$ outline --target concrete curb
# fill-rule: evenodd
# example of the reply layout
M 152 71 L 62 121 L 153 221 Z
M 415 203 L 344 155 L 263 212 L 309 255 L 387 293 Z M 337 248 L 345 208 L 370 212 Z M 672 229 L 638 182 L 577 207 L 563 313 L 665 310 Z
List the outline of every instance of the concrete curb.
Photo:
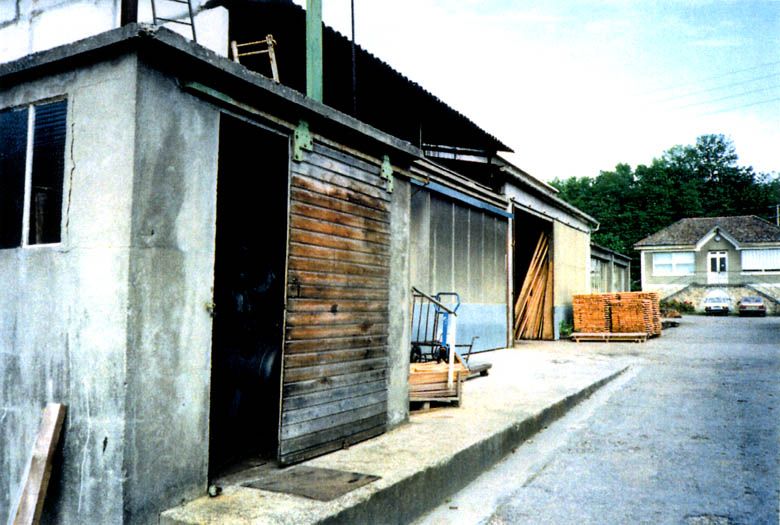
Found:
M 466 449 L 460 451 L 441 463 L 421 471 L 377 493 L 356 505 L 317 522 L 324 525 L 366 523 L 406 525 L 438 505 L 448 496 L 463 488 L 485 471 L 497 463 L 523 442 L 564 415 L 575 406 L 589 397 L 595 392 L 628 370 L 628 366 L 549 406 L 532 416 L 511 425 Z

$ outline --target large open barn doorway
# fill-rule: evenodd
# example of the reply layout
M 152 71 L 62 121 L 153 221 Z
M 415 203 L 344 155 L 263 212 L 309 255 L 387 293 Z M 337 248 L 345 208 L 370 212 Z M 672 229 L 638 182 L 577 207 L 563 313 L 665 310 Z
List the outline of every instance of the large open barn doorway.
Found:
M 513 329 L 514 339 L 554 340 L 553 299 L 554 286 L 553 279 L 553 233 L 552 222 L 515 207 L 513 226 L 513 289 L 514 325 Z
M 275 458 L 278 443 L 279 387 L 282 354 L 288 206 L 288 138 L 223 114 L 220 131 L 214 290 L 214 319 L 212 341 L 209 474 L 211 479 L 231 465 L 251 457 Z

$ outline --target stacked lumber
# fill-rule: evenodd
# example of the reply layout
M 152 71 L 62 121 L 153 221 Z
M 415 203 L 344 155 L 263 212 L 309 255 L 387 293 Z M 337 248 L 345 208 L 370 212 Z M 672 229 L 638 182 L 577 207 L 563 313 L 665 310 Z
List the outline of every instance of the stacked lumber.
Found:
M 549 238 L 546 233 L 541 232 L 514 308 L 514 333 L 515 339 L 550 339 L 554 338 L 553 319 L 553 264 L 549 255 Z
M 649 336 L 661 335 L 662 325 L 660 306 L 660 295 L 656 292 L 621 292 L 612 294 L 575 295 L 573 299 L 574 319 L 574 330 L 581 339 L 584 334 L 596 335 L 601 334 L 645 334 Z M 601 341 L 605 338 L 596 338 Z
M 589 295 L 575 295 L 573 298 L 574 331 L 588 333 L 607 333 L 611 331 L 611 322 L 610 301 L 616 300 L 617 296 L 613 294 L 593 294 Z
M 609 302 L 611 322 L 611 333 L 635 333 L 642 332 L 646 334 L 650 334 L 654 333 L 652 314 L 652 305 L 650 300 L 638 300 L 633 298 L 628 300 L 618 300 Z
M 469 370 L 457 356 L 454 366 L 452 387 L 448 386 L 448 378 L 449 364 L 445 362 L 438 363 L 434 362 L 411 363 L 409 381 L 410 401 L 461 401 L 463 382 L 468 378 Z
M 660 294 L 657 292 L 620 292 L 617 297 L 623 301 L 636 301 L 647 300 L 651 302 L 651 329 L 647 331 L 651 335 L 660 335 L 662 330 L 662 325 L 660 303 Z

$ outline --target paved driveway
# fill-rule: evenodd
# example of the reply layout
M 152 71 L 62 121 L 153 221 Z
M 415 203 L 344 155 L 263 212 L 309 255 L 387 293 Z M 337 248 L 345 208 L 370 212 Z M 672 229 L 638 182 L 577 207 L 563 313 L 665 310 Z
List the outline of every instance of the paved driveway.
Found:
M 693 316 L 685 318 L 679 327 L 665 331 L 662 337 L 641 345 L 581 343 L 581 352 L 636 358 L 632 371 L 540 434 L 428 516 L 421 523 L 487 523 L 620 524 L 624 523 L 717 524 L 777 524 L 780 486 L 780 318 L 712 318 Z

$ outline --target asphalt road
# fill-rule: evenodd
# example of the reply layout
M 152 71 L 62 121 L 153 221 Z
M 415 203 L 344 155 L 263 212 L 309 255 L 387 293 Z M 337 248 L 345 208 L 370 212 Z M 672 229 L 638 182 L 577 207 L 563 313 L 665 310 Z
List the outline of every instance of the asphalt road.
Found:
M 665 331 L 662 337 L 641 345 L 583 344 L 583 351 L 636 356 L 631 370 L 516 450 L 513 454 L 418 522 L 427 525 L 447 523 L 532 524 L 683 524 L 688 525 L 779 524 L 780 479 L 780 318 L 713 318 L 686 316 L 680 327 Z

